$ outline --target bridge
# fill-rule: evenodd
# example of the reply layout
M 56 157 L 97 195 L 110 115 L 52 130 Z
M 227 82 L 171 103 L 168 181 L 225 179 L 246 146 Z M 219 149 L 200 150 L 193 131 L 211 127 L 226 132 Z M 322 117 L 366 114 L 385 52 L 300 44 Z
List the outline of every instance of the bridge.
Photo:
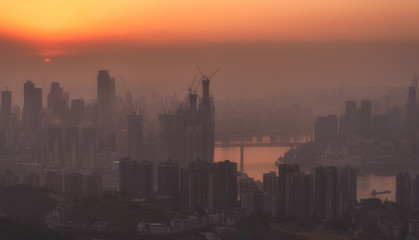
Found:
M 285 142 L 267 142 L 263 143 L 263 142 L 258 143 L 257 141 L 256 143 L 250 142 L 236 143 L 238 142 L 234 143 L 216 143 L 215 142 L 214 147 L 224 148 L 233 147 L 241 147 L 242 144 L 244 148 L 245 147 L 288 147 L 293 148 L 299 145 L 303 144 L 304 143 Z

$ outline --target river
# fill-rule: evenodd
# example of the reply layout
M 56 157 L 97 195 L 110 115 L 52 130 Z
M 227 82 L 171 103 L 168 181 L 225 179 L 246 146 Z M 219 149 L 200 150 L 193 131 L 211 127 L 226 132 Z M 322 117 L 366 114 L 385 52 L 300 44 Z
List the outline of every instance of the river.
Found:
M 278 172 L 275 166 L 275 161 L 286 153 L 291 148 L 287 147 L 271 147 L 273 146 L 255 147 L 244 147 L 244 171 L 248 176 L 253 178 L 256 180 L 262 180 L 263 174 L 272 171 Z M 367 175 L 359 175 L 357 178 L 357 196 L 358 200 L 372 197 L 371 193 L 374 189 L 378 192 L 389 190 L 392 193 L 376 195 L 376 197 L 384 200 L 395 201 L 395 183 L 396 181 L 395 176 L 376 176 L 372 174 Z M 237 163 L 238 172 L 240 169 L 240 147 L 236 146 L 227 147 L 215 147 L 214 158 L 216 162 L 227 160 L 229 160 Z M 253 138 L 252 143 L 259 142 L 269 142 L 269 135 L 261 140 L 259 139 Z

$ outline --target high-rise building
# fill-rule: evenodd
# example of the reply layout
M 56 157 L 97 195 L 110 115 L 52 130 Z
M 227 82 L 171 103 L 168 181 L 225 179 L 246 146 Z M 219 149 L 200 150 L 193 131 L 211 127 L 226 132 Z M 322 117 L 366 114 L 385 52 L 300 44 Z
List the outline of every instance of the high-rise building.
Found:
M 90 169 L 95 167 L 96 165 L 97 143 L 96 134 L 96 128 L 90 127 L 86 127 L 81 129 L 80 150 L 80 164 L 82 168 L 88 168 Z
M 108 70 L 99 70 L 97 78 L 97 95 L 98 117 L 98 129 L 102 136 L 99 137 L 104 137 L 106 138 L 109 133 L 114 133 L 114 130 L 111 125 L 114 117 L 115 99 L 115 79 L 110 77 Z
M 80 128 L 78 127 L 62 127 L 62 132 L 63 130 L 62 137 L 62 143 L 63 155 L 64 167 L 69 168 L 79 168 L 81 167 L 80 156 Z
M 409 173 L 404 172 L 400 173 L 396 176 L 396 203 L 403 208 L 408 209 L 412 207 L 411 197 L 412 199 L 412 183 L 411 178 Z
M 91 174 L 84 176 L 84 196 L 87 197 L 100 197 L 102 194 L 102 182 L 101 175 L 99 175 L 94 173 L 92 174 Z
M 27 81 L 24 85 L 24 114 L 23 112 L 25 132 L 27 137 L 31 138 L 35 130 L 39 129 L 41 125 L 40 117 L 40 113 L 42 110 L 42 88 L 35 88 L 33 81 Z
M 167 196 L 172 198 L 175 206 L 179 206 L 180 197 L 179 174 L 179 163 L 169 159 L 164 162 L 160 162 L 158 166 L 158 186 L 157 191 L 158 195 L 163 196 Z
M 415 178 L 412 179 L 412 196 L 413 194 L 412 201 L 412 208 L 415 209 L 419 209 L 419 175 L 416 175 Z
M 360 114 L 359 118 L 360 134 L 363 138 L 369 138 L 371 137 L 372 129 L 372 105 L 370 100 L 362 100 L 361 103 Z
M 209 88 L 210 84 L 210 79 L 205 75 L 202 80 L 203 92 L 202 103 L 200 107 L 202 126 L 202 156 L 200 156 L 200 159 L 207 162 L 214 162 L 214 154 L 215 132 L 215 109 L 212 96 L 210 96 L 210 92 Z
M 11 122 L 12 118 L 12 96 L 11 91 L 7 91 L 7 90 L 1 92 L 1 117 L 0 121 L 1 125 L 0 125 L 2 130 L 10 130 L 11 126 L 12 126 Z
M 168 160 L 164 162 L 160 162 L 158 166 L 158 187 L 157 192 L 159 195 L 166 196 L 170 196 L 174 197 L 178 195 L 179 191 L 179 163 L 169 159 L 170 160 Z
M 237 164 L 228 160 L 225 161 L 214 163 L 212 167 L 211 175 L 212 185 L 212 190 L 210 195 L 211 201 L 210 207 L 214 209 L 226 209 L 236 205 L 238 196 L 237 189 Z
M 128 147 L 129 157 L 136 160 L 143 160 L 144 154 L 144 150 L 143 129 L 143 118 L 141 115 L 135 114 L 131 114 L 127 116 L 128 128 Z
M 171 157 L 175 157 L 175 143 L 173 133 L 174 129 L 173 128 L 173 118 L 174 118 L 173 114 L 169 114 L 163 113 L 165 114 L 160 114 L 158 115 L 159 123 L 159 129 L 157 147 L 157 160 L 160 161 L 165 161 Z
M 83 100 L 84 99 L 73 99 L 71 102 L 71 121 L 72 119 L 73 123 L 78 124 L 84 121 L 85 119 L 85 104 Z
M 357 199 L 357 174 L 356 169 L 354 169 L 349 166 L 339 167 L 338 170 L 338 180 L 337 178 L 338 184 L 338 218 L 342 217 L 344 212 L 347 207 L 356 205 Z
M 271 172 L 263 174 L 263 191 L 265 192 L 272 193 L 273 195 L 274 200 L 275 212 L 278 208 L 278 204 L 279 190 L 278 183 L 279 185 L 279 179 L 275 172 Z
M 209 92 L 210 79 L 205 76 L 202 79 L 203 92 L 199 104 L 197 104 L 198 95 L 194 91 L 190 90 L 188 100 L 184 103 L 180 104 L 179 108 L 172 114 L 160 114 L 159 117 L 160 124 L 159 149 L 162 153 L 158 155 L 159 161 L 163 161 L 168 158 L 172 159 L 179 162 L 181 166 L 186 166 L 189 162 L 199 160 L 207 162 L 213 162 L 214 158 L 215 128 L 215 119 L 214 114 L 215 110 L 212 97 Z
M 61 88 L 58 82 L 52 82 L 51 84 L 50 93 L 48 94 L 47 101 L 47 108 L 51 115 L 55 117 L 57 117 L 61 119 L 64 119 L 66 114 L 66 110 L 68 109 L 69 99 L 69 94 L 65 92 L 64 92 L 63 88 Z
M 278 212 L 279 216 L 285 216 L 286 206 L 286 194 L 288 190 L 288 188 L 292 187 L 290 182 L 288 180 L 287 182 L 288 176 L 288 175 L 294 173 L 298 173 L 299 171 L 299 165 L 297 164 L 279 164 L 278 167 L 278 186 L 279 190 L 278 195 Z
M 357 125 L 357 121 L 358 117 L 356 103 L 355 101 L 346 101 L 345 104 L 345 112 L 344 125 L 343 130 L 344 128 L 344 134 L 349 135 L 349 134 L 353 134 L 357 131 L 356 127 Z
M 287 175 L 286 179 L 285 208 L 285 215 L 291 217 L 308 218 L 310 215 L 310 175 L 306 174 L 302 172 L 294 172 Z
M 63 154 L 63 132 L 61 127 L 51 127 L 47 128 L 47 144 L 46 149 L 47 153 L 46 160 L 46 164 L 45 164 L 47 168 L 60 168 L 64 167 Z
M 190 164 L 186 167 L 180 169 L 180 183 L 181 189 L 182 203 L 185 207 L 190 209 L 203 208 L 209 208 L 211 199 L 210 200 L 211 177 L 211 169 L 212 165 L 209 163 L 201 161 L 196 161 L 188 163 Z
M 144 199 L 147 201 L 152 201 L 153 185 L 153 167 L 151 162 L 145 161 L 138 161 L 131 159 L 127 158 L 120 161 L 120 192 L 134 198 Z
M 408 98 L 406 106 L 406 127 L 409 134 L 413 135 L 416 133 L 417 121 L 418 118 L 417 114 L 418 108 L 417 110 L 416 90 L 414 86 L 410 86 L 409 89 L 408 94 Z
M 338 197 L 337 180 L 337 167 L 316 167 L 314 172 L 315 176 L 315 217 L 320 219 L 331 220 L 335 220 L 338 218 L 337 211 L 337 201 Z

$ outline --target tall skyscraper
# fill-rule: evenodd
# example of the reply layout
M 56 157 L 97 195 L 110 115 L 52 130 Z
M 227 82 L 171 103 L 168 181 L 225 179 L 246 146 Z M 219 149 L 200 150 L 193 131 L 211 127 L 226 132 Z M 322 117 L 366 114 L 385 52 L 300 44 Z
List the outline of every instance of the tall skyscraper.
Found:
M 306 174 L 302 172 L 295 172 L 293 173 L 287 174 L 286 184 L 287 184 L 286 188 L 285 207 L 285 215 L 291 217 L 308 218 L 310 215 L 310 175 Z
M 180 173 L 181 173 L 180 181 L 181 188 L 182 204 L 187 208 L 192 209 L 201 208 L 205 209 L 210 207 L 210 193 L 211 181 L 210 177 L 211 173 L 211 164 L 206 162 L 200 161 L 193 161 L 195 162 L 190 162 L 188 166 L 181 169 Z
M 214 114 L 215 110 L 212 97 L 209 91 L 210 80 L 207 76 L 203 76 L 202 81 L 203 92 L 198 107 L 197 104 L 198 94 L 190 89 L 189 96 L 186 102 L 182 103 L 176 111 L 172 114 L 160 114 L 159 119 L 160 123 L 159 146 L 161 153 L 158 157 L 160 161 L 164 161 L 167 157 L 179 162 L 181 166 L 186 166 L 189 162 L 199 160 L 207 162 L 213 162 L 214 158 L 215 128 L 215 119 Z
M 348 135 L 349 134 L 353 134 L 355 133 L 357 129 L 356 130 L 358 116 L 357 112 L 356 103 L 355 101 L 346 101 L 345 104 L 345 110 L 344 125 L 343 130 L 344 128 L 344 134 Z
M 58 82 L 52 82 L 51 84 L 50 93 L 48 94 L 47 101 L 47 108 L 49 112 L 52 116 L 57 117 L 61 119 L 64 119 L 65 117 L 69 102 L 69 94 L 65 92 L 64 92 L 63 88 L 61 88 Z
M 370 138 L 372 133 L 372 105 L 370 100 L 362 100 L 361 102 L 360 115 L 360 125 L 359 123 L 360 129 L 360 135 L 364 138 Z
M 226 161 L 214 163 L 212 167 L 211 175 L 212 185 L 213 188 L 211 192 L 212 204 L 209 206 L 214 209 L 226 209 L 235 205 L 237 201 L 238 196 L 237 189 L 237 163 L 231 162 L 227 160 Z
M 115 79 L 110 77 L 108 70 L 99 70 L 97 78 L 97 93 L 98 115 L 99 131 L 105 133 L 113 132 L 111 125 L 111 123 L 114 117 L 115 99 Z
M 210 79 L 205 75 L 202 80 L 203 93 L 202 102 L 202 106 L 200 110 L 202 115 L 202 153 L 201 160 L 208 162 L 214 162 L 214 155 L 215 133 L 215 109 L 212 97 L 209 90 L 210 84 Z
M 409 173 L 404 172 L 400 173 L 396 176 L 396 203 L 403 208 L 408 209 L 412 207 L 411 197 L 412 199 L 412 183 L 411 178 Z
M 1 117 L 0 121 L 1 125 L 1 129 L 6 130 L 10 130 L 11 126 L 12 126 L 11 122 L 12 118 L 12 95 L 11 91 L 6 90 L 1 92 Z
M 24 85 L 24 124 L 26 136 L 31 139 L 33 132 L 38 129 L 41 125 L 40 118 L 40 113 L 42 110 L 42 88 L 35 88 L 33 81 L 27 81 Z
M 406 106 L 406 126 L 408 134 L 413 136 L 416 132 L 417 122 L 418 117 L 417 114 L 418 108 L 417 110 L 416 90 L 414 86 L 410 86 L 409 89 L 408 94 L 408 98 Z
M 345 209 L 350 206 L 354 206 L 357 201 L 357 174 L 356 169 L 354 169 L 349 166 L 339 167 L 338 170 L 338 217 L 342 217 Z
M 289 188 L 292 187 L 288 179 L 288 175 L 299 172 L 299 165 L 297 164 L 279 164 L 278 169 L 278 179 L 279 183 L 278 185 L 279 189 L 278 198 L 278 212 L 279 216 L 285 216 L 286 208 L 286 194 Z
M 136 160 L 143 160 L 144 154 L 144 150 L 143 129 L 143 118 L 141 115 L 135 114 L 131 114 L 127 116 L 128 128 L 128 147 L 129 157 Z
M 335 220 L 338 218 L 337 203 L 338 198 L 337 179 L 337 167 L 316 167 L 314 174 L 315 174 L 315 217 L 328 220 Z

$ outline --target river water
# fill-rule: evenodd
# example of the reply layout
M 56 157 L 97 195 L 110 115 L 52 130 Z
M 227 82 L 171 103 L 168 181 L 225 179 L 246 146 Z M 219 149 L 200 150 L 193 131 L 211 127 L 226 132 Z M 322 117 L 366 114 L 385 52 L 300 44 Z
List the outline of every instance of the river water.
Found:
M 291 148 L 287 147 L 244 147 L 244 171 L 248 176 L 253 178 L 256 180 L 262 180 L 263 174 L 272 171 L 278 172 L 275 166 L 275 161 L 286 153 Z M 361 175 L 357 177 L 357 194 L 358 200 L 372 197 L 371 193 L 374 189 L 378 192 L 389 190 L 392 193 L 376 195 L 376 197 L 384 200 L 395 201 L 395 184 L 396 180 L 395 176 L 376 176 L 371 174 L 369 175 Z M 234 146 L 230 147 L 215 147 L 214 158 L 216 162 L 227 160 L 229 160 L 237 163 L 237 169 L 240 170 L 240 147 Z M 262 142 L 266 142 L 266 138 L 263 138 Z M 254 139 L 251 141 L 254 142 L 258 140 Z

